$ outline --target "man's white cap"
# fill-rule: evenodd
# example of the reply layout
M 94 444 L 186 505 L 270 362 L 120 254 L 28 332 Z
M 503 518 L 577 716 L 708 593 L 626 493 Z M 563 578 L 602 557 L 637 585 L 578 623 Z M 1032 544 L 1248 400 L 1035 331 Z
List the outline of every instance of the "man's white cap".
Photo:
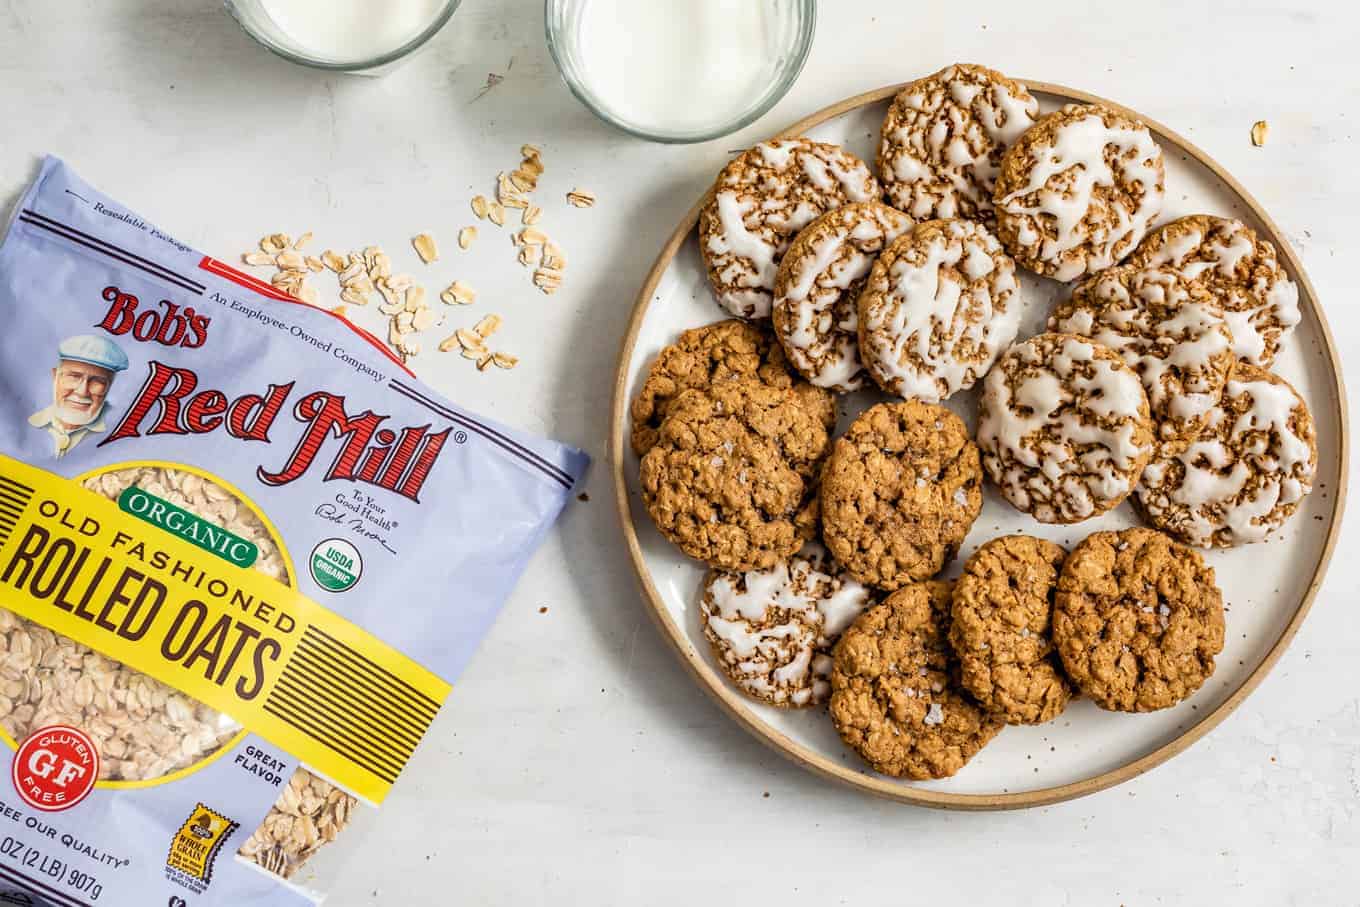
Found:
M 118 345 L 102 337 L 91 335 L 80 335 L 67 338 L 58 347 L 59 359 L 82 362 L 104 368 L 114 372 L 119 372 L 128 368 L 129 361 L 126 355 Z

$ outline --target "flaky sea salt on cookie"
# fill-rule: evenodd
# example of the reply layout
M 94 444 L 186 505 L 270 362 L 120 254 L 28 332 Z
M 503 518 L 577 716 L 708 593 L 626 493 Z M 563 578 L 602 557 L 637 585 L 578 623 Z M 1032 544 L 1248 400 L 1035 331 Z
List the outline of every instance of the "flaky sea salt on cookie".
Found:
M 1220 306 L 1207 290 L 1169 270 L 1124 265 L 1102 271 L 1077 287 L 1069 301 L 1060 305 L 1048 322 L 1050 331 L 1082 335 L 1114 350 L 1141 376 L 1154 419 L 1159 453 L 1172 453 L 1185 448 L 1203 429 L 1207 415 L 1218 402 L 1234 363 L 1231 333 Z
M 959 220 L 937 220 L 919 224 L 887 248 L 876 262 L 859 300 L 859 328 L 861 359 L 877 384 L 891 394 L 936 403 L 970 386 L 987 373 L 1002 350 L 1012 343 L 1019 327 L 1021 302 L 1014 264 L 993 235 L 978 222 Z
M 1145 470 L 1138 489 L 1138 503 L 1152 523 L 1184 542 L 1201 547 L 1228 547 L 1261 541 L 1286 522 L 1313 487 L 1317 457 L 1315 428 L 1307 405 L 1287 381 L 1250 364 L 1238 362 L 1220 403 L 1209 412 L 1203 432 L 1178 455 L 1155 458 Z
M 823 213 L 850 203 L 878 200 L 882 190 L 866 163 L 838 146 L 797 138 L 762 143 L 740 154 L 722 170 L 699 220 L 700 247 L 718 303 L 734 315 L 754 319 L 769 318 L 778 264 L 796 234 Z
M 1075 335 L 1049 333 L 1035 336 L 1012 347 L 997 363 L 985 381 L 979 409 L 978 439 L 984 470 L 1012 505 L 1045 523 L 1074 523 L 1109 511 L 1130 495 L 1153 451 L 1153 433 L 1147 395 L 1138 376 L 1115 351 Z
M 821 545 L 810 542 L 796 555 L 769 568 L 741 573 L 713 571 L 706 576 L 700 604 L 702 628 L 722 669 L 741 691 L 753 698 L 781 707 L 802 707 L 825 702 L 830 693 L 831 649 L 844 630 L 872 601 L 871 591 L 837 569 Z
M 1223 308 L 1234 338 L 1233 351 L 1236 356 L 1260 367 L 1270 367 L 1284 339 L 1299 321 L 1298 290 L 1278 261 L 1276 249 L 1241 221 L 1205 215 L 1191 215 L 1175 220 L 1150 232 L 1127 261 L 1132 266 L 1169 268 L 1209 289 Z
M 998 230 L 1002 243 L 1019 264 L 1038 273 L 1068 282 L 1111 266 L 1133 251 L 1161 210 L 1164 196 L 1164 164 L 1161 150 L 1144 124 L 1102 106 L 1071 104 L 1039 120 L 1004 155 L 994 194 Z
M 782 259 L 776 278 L 772 319 L 774 328 L 791 364 L 814 385 L 842 393 L 861 388 L 865 380 L 858 350 L 858 297 L 875 259 L 885 246 L 911 227 L 911 218 L 879 202 L 850 204 L 823 215 L 801 231 Z
M 1003 154 L 1039 117 L 1039 105 L 1023 85 L 981 65 L 957 64 L 905 86 L 894 98 L 882 127 L 877 169 L 891 203 L 918 220 L 955 217 L 989 219 L 993 208 L 992 195 Z

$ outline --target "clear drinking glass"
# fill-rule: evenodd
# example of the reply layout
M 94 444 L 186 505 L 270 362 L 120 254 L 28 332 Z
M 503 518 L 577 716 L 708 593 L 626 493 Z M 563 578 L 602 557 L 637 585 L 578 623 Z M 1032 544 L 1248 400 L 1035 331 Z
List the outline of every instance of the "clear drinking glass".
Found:
M 764 34 L 758 51 L 764 72 L 751 81 L 751 90 L 734 103 L 707 111 L 698 110 L 681 90 L 674 99 L 676 113 L 670 123 L 663 117 L 641 118 L 608 101 L 609 86 L 602 84 L 598 68 L 591 65 L 591 51 L 582 40 L 590 0 L 545 0 L 545 22 L 548 46 L 563 79 L 573 94 L 598 117 L 623 131 L 650 140 L 667 143 L 689 143 L 706 141 L 724 136 L 754 122 L 780 100 L 796 80 L 810 52 L 815 31 L 816 0 L 740 0 L 743 14 L 753 9 L 763 16 Z M 657 4 L 653 9 L 658 15 L 674 15 L 677 29 L 689 24 L 682 18 L 686 13 L 684 0 L 634 0 L 639 3 Z M 607 52 L 621 54 L 638 53 L 635 47 L 613 45 Z M 656 66 L 655 60 L 638 59 L 637 67 Z M 712 78 L 723 79 L 723 72 L 712 72 Z
M 463 0 L 447 0 L 425 28 L 401 45 L 377 55 L 358 59 L 342 59 L 320 55 L 315 51 L 301 46 L 278 26 L 259 0 L 225 0 L 226 9 L 248 35 L 268 50 L 293 63 L 318 69 L 370 76 L 381 75 L 389 71 L 424 45 L 444 27 Z

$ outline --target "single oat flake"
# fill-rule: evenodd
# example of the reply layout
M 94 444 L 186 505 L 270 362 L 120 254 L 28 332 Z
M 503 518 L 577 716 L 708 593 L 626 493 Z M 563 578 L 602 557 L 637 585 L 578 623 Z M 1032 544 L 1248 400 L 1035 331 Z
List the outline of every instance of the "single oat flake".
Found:
M 1264 120 L 1260 120 L 1253 125 L 1251 131 L 1251 138 L 1253 145 L 1259 147 L 1265 145 L 1269 132 L 1269 126 L 1268 122 Z
M 567 199 L 568 203 L 575 207 L 582 208 L 590 208 L 595 204 L 596 200 L 594 193 L 576 188 L 567 194 Z
M 433 237 L 427 233 L 420 233 L 412 239 L 412 244 L 423 263 L 428 264 L 438 259 L 438 252 L 436 243 Z
M 477 235 L 477 229 L 473 226 L 468 226 L 461 229 L 458 235 L 458 244 L 461 249 L 466 250 L 470 247 Z

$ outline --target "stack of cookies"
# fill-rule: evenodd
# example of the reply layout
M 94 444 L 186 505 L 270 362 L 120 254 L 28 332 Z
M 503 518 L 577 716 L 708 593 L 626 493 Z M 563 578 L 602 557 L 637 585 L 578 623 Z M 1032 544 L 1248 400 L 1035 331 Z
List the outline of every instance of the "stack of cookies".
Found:
M 1211 568 L 1188 545 L 1210 548 L 1260 541 L 1292 515 L 1312 486 L 1318 451 L 1308 407 L 1289 383 L 1267 370 L 1299 317 L 1296 291 L 1271 246 L 1240 221 L 1198 214 L 1155 226 L 1166 192 L 1162 152 L 1147 127 L 1119 110 L 1072 104 L 1044 116 L 1025 86 L 981 66 L 957 65 L 903 87 L 884 120 L 876 172 L 844 148 L 800 138 L 767 142 L 738 155 L 720 173 L 699 218 L 699 242 L 717 302 L 732 318 L 687 331 L 657 356 L 630 411 L 644 504 L 664 537 L 708 567 L 698 612 L 718 664 L 742 693 L 771 706 L 797 708 L 825 703 L 842 739 L 879 772 L 916 779 L 951 776 L 1006 725 L 1050 722 L 1079 694 L 1102 708 L 1133 713 L 1168 708 L 1195 692 L 1212 673 L 1224 639 L 1223 602 Z M 940 579 L 982 511 L 984 477 L 1009 504 L 1044 524 L 1071 524 L 1108 513 L 1130 498 L 1152 527 L 1091 534 L 1070 552 L 1041 538 L 1012 534 L 981 544 L 953 583 Z M 1068 285 L 1044 332 L 1016 342 L 1024 310 L 1019 270 Z M 836 437 L 837 398 L 863 389 L 879 393 Z M 944 402 L 977 385 L 977 436 Z

